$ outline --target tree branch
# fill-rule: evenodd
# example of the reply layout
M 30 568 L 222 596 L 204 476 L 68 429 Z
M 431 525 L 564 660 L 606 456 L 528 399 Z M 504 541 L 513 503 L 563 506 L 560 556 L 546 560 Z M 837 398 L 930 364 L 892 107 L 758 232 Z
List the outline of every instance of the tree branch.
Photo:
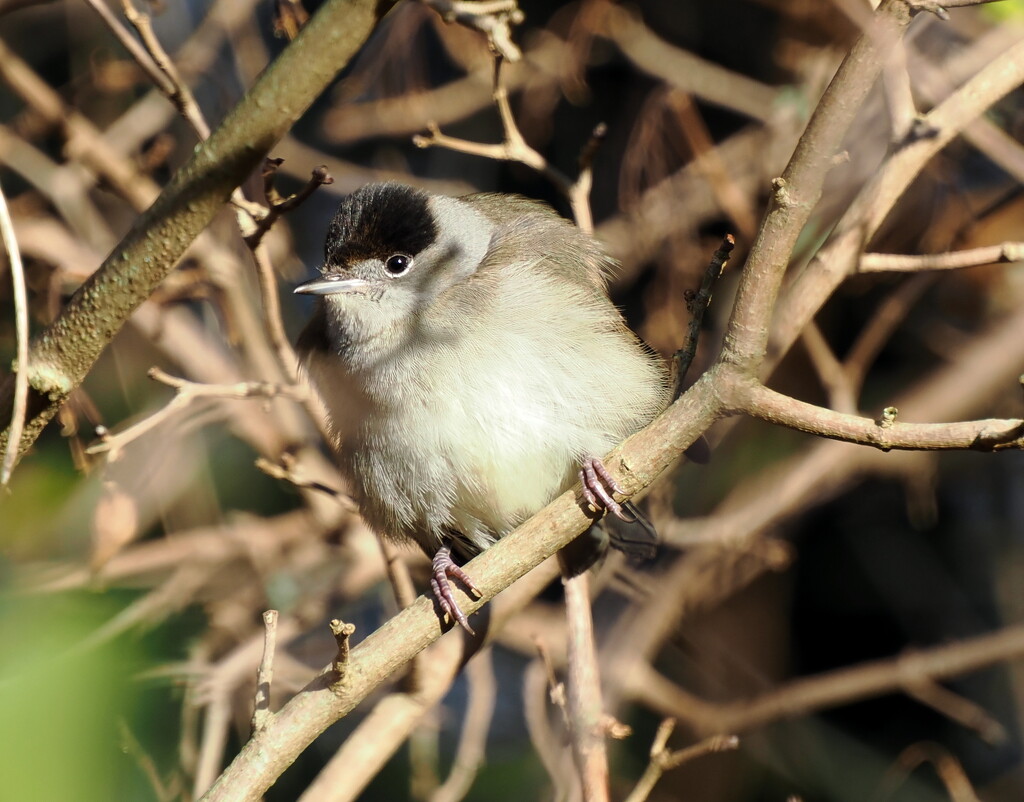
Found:
M 84 283 L 51 326 L 34 341 L 30 356 L 30 386 L 29 418 L 18 452 L 23 455 L 72 390 L 81 383 L 97 358 L 132 313 L 170 271 L 191 242 L 203 230 L 236 187 L 357 51 L 392 3 L 367 0 L 328 0 L 305 28 L 260 77 L 258 81 L 206 142 L 199 145 L 190 161 L 178 171 L 150 209 L 138 219 L 103 265 Z M 0 387 L 0 419 L 6 418 L 12 405 L 12 380 Z
M 877 420 L 842 413 L 797 400 L 772 390 L 754 380 L 736 377 L 735 381 L 728 379 L 719 382 L 719 392 L 727 398 L 727 408 L 770 422 L 832 439 L 872 446 L 884 450 L 934 450 L 967 449 L 990 451 L 1002 448 L 1024 448 L 1024 419 L 990 419 L 950 423 L 903 423 L 897 421 L 898 407 L 886 407 Z
M 767 213 L 747 260 L 723 345 L 723 359 L 747 369 L 756 369 L 764 358 L 768 341 L 768 326 L 783 276 L 800 233 L 820 198 L 825 178 L 842 141 L 863 101 L 874 84 L 885 60 L 883 54 L 900 37 L 910 21 L 909 9 L 904 0 L 885 0 L 880 7 L 869 30 L 862 35 L 843 62 L 818 105 L 782 176 L 773 182 L 774 189 Z
M 332 723 L 348 714 L 362 699 L 397 670 L 444 633 L 432 600 L 420 595 L 415 602 L 376 630 L 350 652 L 345 680 L 337 683 L 329 666 L 288 703 L 247 743 L 204 798 L 205 802 L 224 802 L 259 797 L 314 739 Z M 572 540 L 592 523 L 575 492 L 564 493 L 514 531 L 465 566 L 482 595 L 470 597 L 456 588 L 457 601 L 467 616 Z M 653 481 L 719 414 L 707 375 L 690 388 L 669 410 L 610 454 L 604 462 L 630 496 Z

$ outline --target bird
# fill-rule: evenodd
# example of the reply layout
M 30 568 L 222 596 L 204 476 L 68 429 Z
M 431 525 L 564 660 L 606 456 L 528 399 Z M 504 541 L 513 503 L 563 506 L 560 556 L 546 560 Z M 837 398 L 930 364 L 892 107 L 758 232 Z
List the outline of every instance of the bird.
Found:
M 317 296 L 313 312 L 296 345 L 299 357 L 325 408 L 338 463 L 368 524 L 384 538 L 417 543 L 431 560 L 431 589 L 443 616 L 473 633 L 452 592 L 451 579 L 480 594 L 461 566 L 580 481 L 583 501 L 594 516 L 610 513 L 638 530 L 611 543 L 647 553 L 653 531 L 633 505 L 613 499 L 622 490 L 600 460 L 618 444 L 650 422 L 667 407 L 671 390 L 665 363 L 629 329 L 608 295 L 607 280 L 616 265 L 598 242 L 544 203 L 518 195 L 482 192 L 453 198 L 390 181 L 368 184 L 342 199 L 327 229 L 321 275 L 294 288 L 295 293 Z M 593 527 L 560 554 L 571 575 L 583 571 L 602 554 L 608 539 Z

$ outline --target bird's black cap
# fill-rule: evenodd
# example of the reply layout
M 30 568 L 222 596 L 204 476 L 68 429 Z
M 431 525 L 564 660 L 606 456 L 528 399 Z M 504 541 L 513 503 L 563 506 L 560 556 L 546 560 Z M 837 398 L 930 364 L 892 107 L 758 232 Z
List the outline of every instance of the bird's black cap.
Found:
M 360 260 L 371 258 L 386 258 L 397 253 L 415 256 L 435 242 L 437 235 L 437 227 L 428 204 L 429 196 L 426 192 L 398 183 L 379 183 L 366 185 L 344 199 L 329 226 L 325 243 L 325 268 L 344 267 Z

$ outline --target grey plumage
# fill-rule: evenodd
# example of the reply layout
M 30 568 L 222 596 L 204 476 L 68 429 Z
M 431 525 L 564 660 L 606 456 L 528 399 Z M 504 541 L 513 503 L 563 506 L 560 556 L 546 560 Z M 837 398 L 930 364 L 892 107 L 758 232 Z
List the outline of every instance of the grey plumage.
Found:
M 576 482 L 582 461 L 603 455 L 655 417 L 669 401 L 664 365 L 628 329 L 606 294 L 606 278 L 613 264 L 595 241 L 543 205 L 518 196 L 481 194 L 457 198 L 430 195 L 395 183 L 366 186 L 343 201 L 328 233 L 322 278 L 296 290 L 320 294 L 314 316 L 298 341 L 303 360 L 326 405 L 339 448 L 341 468 L 351 481 L 366 520 L 385 537 L 414 539 L 429 555 L 448 542 L 464 559 L 484 549 Z

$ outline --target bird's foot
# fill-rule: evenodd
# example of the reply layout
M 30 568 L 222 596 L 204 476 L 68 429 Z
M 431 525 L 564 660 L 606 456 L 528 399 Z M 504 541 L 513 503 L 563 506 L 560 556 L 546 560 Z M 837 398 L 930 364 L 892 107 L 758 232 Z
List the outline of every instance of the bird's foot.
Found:
M 612 493 L 624 494 L 624 491 L 598 458 L 588 458 L 583 461 L 579 474 L 584 498 L 589 505 L 598 512 L 605 511 L 610 512 L 623 521 L 632 523 L 637 520 L 625 512 L 622 505 L 614 500 Z
M 469 626 L 467 618 L 458 605 L 453 595 L 449 578 L 452 577 L 458 580 L 468 589 L 478 595 L 482 595 L 466 572 L 452 560 L 450 548 L 442 545 L 432 560 L 432 573 L 430 583 L 432 592 L 442 611 L 451 620 L 457 623 L 471 635 L 475 635 L 474 630 Z

